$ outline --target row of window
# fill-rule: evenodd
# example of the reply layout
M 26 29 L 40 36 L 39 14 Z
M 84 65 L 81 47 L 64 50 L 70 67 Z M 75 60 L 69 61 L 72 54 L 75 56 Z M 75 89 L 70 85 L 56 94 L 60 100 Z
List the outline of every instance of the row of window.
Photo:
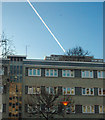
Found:
M 93 105 L 88 105 L 84 106 L 83 104 L 82 109 L 82 113 L 95 113 L 95 106 Z M 68 107 L 67 105 L 65 109 L 67 114 L 70 113 L 76 113 L 75 106 L 76 105 L 68 105 Z M 28 113 L 36 112 L 38 107 L 39 106 L 34 106 L 28 105 L 27 110 L 28 108 L 27 112 L 28 110 Z M 105 113 L 105 106 L 101 105 L 97 106 L 99 107 L 98 110 L 99 108 L 99 113 Z M 57 108 L 49 108 L 49 112 L 51 109 L 57 110 L 55 111 L 59 111 L 59 108 L 62 110 L 65 108 L 57 106 L 55 107 Z M 42 109 L 46 111 L 46 109 L 44 105 L 42 105 L 41 104 L 40 109 Z
M 45 69 L 45 76 L 48 77 L 58 77 L 58 69 Z M 34 69 L 28 69 L 28 76 L 41 76 L 41 69 L 36 69 L 32 68 Z M 93 78 L 93 71 L 86 70 L 88 71 L 81 71 L 81 74 L 82 78 Z M 74 70 L 62 70 L 62 77 L 74 77 Z M 97 71 L 97 77 L 100 78 L 105 78 L 105 71 Z
M 82 113 L 95 113 L 95 108 L 92 104 L 92 106 L 82 106 Z M 101 105 L 100 107 L 99 105 L 99 113 L 105 113 L 105 106 Z
M 94 105 L 86 105 L 86 106 L 84 105 L 82 106 L 82 113 L 95 113 L 95 106 Z M 65 110 L 66 110 L 66 113 L 75 113 L 75 105 L 72 105 L 70 106 L 69 104 L 68 106 L 67 105 Z M 105 106 L 101 105 L 98 106 L 99 113 L 105 113 Z M 31 106 L 31 105 L 28 105 L 28 112 L 34 112 L 35 111 L 35 107 L 38 107 L 38 106 Z M 0 112 L 6 112 L 6 104 L 4 104 L 2 105 L 2 104 L 0 104 Z M 44 106 L 41 106 L 42 107 L 42 109 L 45 109 L 45 107 Z M 57 108 L 54 108 L 54 109 L 58 109 L 59 106 L 56 106 Z M 32 107 L 34 107 L 33 109 Z M 63 109 L 62 107 L 61 109 Z M 21 107 L 21 106 L 20 106 Z M 53 108 L 52 109 L 53 109 Z
M 75 95 L 75 88 L 73 87 L 74 88 L 68 87 L 62 87 L 62 94 L 65 95 Z M 28 94 L 40 94 L 41 92 L 41 87 L 29 86 L 28 87 Z M 58 92 L 58 87 L 45 87 L 45 91 L 49 94 L 57 94 Z M 82 88 L 82 95 L 94 95 L 94 88 Z M 105 95 L 105 89 L 102 88 L 98 88 L 98 95 L 101 96 Z

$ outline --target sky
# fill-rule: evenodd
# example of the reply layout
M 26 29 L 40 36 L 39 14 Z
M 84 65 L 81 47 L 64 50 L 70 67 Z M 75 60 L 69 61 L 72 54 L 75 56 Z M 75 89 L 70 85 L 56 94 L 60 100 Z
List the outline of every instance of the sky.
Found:
M 32 4 L 35 8 L 39 14 L 51 30 L 63 47 L 66 51 L 71 48 L 73 48 L 77 46 L 81 46 L 84 50 L 88 50 L 90 53 L 90 55 L 94 55 L 95 58 L 103 58 L 103 3 L 101 2 L 84 2 L 86 3 L 78 2 L 32 2 Z M 63 55 L 64 53 L 57 43 L 45 27 L 41 21 L 35 13 L 27 2 L 6 2 L 2 4 L 2 29 L 5 33 L 8 38 L 12 38 L 14 45 L 16 49 L 16 54 L 21 55 L 26 55 L 26 45 L 27 47 L 27 52 L 28 58 L 33 58 L 42 59 L 46 56 L 48 56 L 52 54 Z

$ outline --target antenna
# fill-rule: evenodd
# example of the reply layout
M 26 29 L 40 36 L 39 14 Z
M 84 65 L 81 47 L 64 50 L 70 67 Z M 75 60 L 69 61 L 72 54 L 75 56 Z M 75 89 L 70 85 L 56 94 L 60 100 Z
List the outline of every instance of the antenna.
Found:
M 26 58 L 27 56 L 27 44 L 26 46 Z
M 31 45 L 26 45 L 26 58 L 28 55 L 28 47 Z

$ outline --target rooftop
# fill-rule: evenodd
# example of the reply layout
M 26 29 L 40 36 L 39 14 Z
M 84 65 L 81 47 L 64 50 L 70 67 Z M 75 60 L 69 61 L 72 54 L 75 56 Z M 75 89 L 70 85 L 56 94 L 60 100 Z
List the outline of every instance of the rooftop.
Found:
M 52 56 L 47 56 L 46 55 L 45 60 L 58 61 L 77 61 L 90 62 L 104 62 L 104 60 L 102 59 L 94 59 L 94 57 L 92 56 L 74 56 L 60 55 L 50 55 Z

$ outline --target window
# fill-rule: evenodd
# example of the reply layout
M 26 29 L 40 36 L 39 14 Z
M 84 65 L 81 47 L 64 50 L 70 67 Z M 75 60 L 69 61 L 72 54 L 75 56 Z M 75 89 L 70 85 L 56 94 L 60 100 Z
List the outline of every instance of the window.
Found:
M 3 86 L 0 86 L 0 93 L 3 93 Z
M 69 104 L 66 109 L 66 113 L 68 114 L 71 113 L 75 113 L 75 106 L 73 105 L 70 106 Z
M 46 92 L 49 94 L 57 94 L 58 92 L 58 87 L 46 87 Z
M 45 72 L 45 76 L 52 77 L 58 77 L 58 70 L 56 69 L 46 69 Z
M 99 107 L 99 113 L 105 113 L 105 106 L 101 105 Z
M 99 96 L 104 95 L 105 95 L 105 89 L 101 88 L 98 88 L 98 94 Z
M 93 78 L 93 71 L 82 71 L 82 78 Z
M 82 95 L 94 95 L 94 88 L 82 88 Z
M 0 104 L 0 112 L 2 112 L 2 104 Z
M 62 70 L 62 77 L 74 77 L 74 71 L 72 70 Z
M 41 69 L 37 69 L 31 68 L 33 69 L 28 69 L 28 76 L 41 76 Z
M 105 71 L 97 71 L 97 77 L 100 78 L 105 78 Z
M 4 68 L 1 68 L 1 65 L 0 67 L 0 75 L 4 75 Z
M 28 108 L 27 106 L 28 109 L 28 113 L 35 113 L 37 110 L 37 106 L 31 105 L 28 104 Z
M 36 87 L 30 86 L 32 87 L 28 87 L 28 94 L 40 94 L 41 90 L 40 87 Z
M 82 106 L 82 113 L 94 113 L 94 106 Z
M 67 87 L 68 88 L 64 87 L 63 88 L 63 95 L 75 95 L 75 88 L 71 88 Z

